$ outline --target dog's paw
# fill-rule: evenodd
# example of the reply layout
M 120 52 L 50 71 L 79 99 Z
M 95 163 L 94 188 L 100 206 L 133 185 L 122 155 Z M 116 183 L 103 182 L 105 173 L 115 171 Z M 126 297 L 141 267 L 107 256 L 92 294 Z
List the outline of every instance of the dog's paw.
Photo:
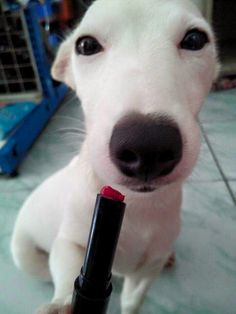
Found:
M 57 303 L 53 303 L 44 305 L 38 309 L 36 311 L 34 314 L 71 314 L 71 308 L 70 304 L 63 305 L 63 304 L 59 302 Z

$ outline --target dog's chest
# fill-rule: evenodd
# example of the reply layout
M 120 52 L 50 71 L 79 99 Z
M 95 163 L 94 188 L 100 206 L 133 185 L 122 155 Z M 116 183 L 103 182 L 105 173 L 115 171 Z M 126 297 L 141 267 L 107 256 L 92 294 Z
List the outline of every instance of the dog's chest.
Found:
M 143 266 L 145 264 L 151 264 L 156 263 L 171 252 L 173 243 L 178 235 L 180 227 L 179 208 L 170 204 L 168 208 L 161 208 L 154 204 L 147 204 L 147 206 L 139 206 L 142 205 L 137 203 L 127 207 L 116 254 L 114 268 L 116 272 L 123 273 L 129 272 Z

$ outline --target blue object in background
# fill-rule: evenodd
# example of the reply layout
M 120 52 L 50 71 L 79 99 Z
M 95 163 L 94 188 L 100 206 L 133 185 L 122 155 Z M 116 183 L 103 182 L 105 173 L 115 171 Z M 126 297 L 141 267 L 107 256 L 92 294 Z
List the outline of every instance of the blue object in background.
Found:
M 23 122 L 25 117 L 35 108 L 36 104 L 31 102 L 25 102 L 21 103 L 9 104 L 8 105 L 1 108 L 0 109 L 0 140 L 2 140 L 8 136 L 20 122 Z
M 30 109 L 29 103 L 27 103 L 25 108 L 23 103 L 21 118 L 23 117 L 23 121 L 12 131 L 11 122 L 7 128 L 6 123 L 6 118 L 5 120 L 5 124 L 2 128 L 3 132 L 9 133 L 8 137 L 4 138 L 4 141 L 1 142 L 0 153 L 0 172 L 11 175 L 15 173 L 30 147 L 46 125 L 48 121 L 58 107 L 61 101 L 64 97 L 68 89 L 64 84 L 55 83 L 52 79 L 50 73 L 50 62 L 47 55 L 43 39 L 39 22 L 38 9 L 38 2 L 30 1 L 28 6 L 24 11 L 34 56 L 40 79 L 43 91 L 43 100 Z M 28 106 L 29 112 L 24 116 L 24 109 Z M 50 0 L 48 0 L 48 5 L 50 5 Z
M 38 0 L 32 0 L 30 1 L 34 1 L 36 6 L 35 8 L 37 15 L 40 18 L 44 18 L 46 14 L 48 18 L 49 17 L 52 17 L 54 13 L 53 11 L 52 4 L 53 1 L 51 0 L 44 0 L 43 4 L 40 4 Z

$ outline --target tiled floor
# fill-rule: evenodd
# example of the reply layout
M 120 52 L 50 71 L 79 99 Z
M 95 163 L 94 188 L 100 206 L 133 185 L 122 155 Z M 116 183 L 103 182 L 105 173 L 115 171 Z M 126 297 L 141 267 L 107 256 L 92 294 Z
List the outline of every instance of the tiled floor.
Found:
M 236 89 L 225 92 L 220 92 L 210 95 L 200 116 L 201 125 L 204 131 L 201 157 L 195 170 L 185 187 L 183 209 L 183 227 L 181 235 L 176 243 L 177 265 L 172 271 L 164 272 L 149 291 L 142 309 L 141 314 L 236 314 L 236 308 L 236 153 Z M 66 163 L 78 150 L 81 137 L 76 136 L 68 133 L 68 129 L 76 128 L 80 122 L 76 117 L 81 117 L 81 110 L 76 102 L 68 98 L 66 102 L 55 116 L 24 162 L 20 170 L 20 176 L 14 179 L 0 178 L 0 314 L 32 314 L 34 309 L 39 305 L 49 300 L 52 295 L 52 286 L 43 284 L 16 270 L 12 262 L 9 250 L 9 242 L 14 222 L 19 208 L 26 196 L 46 177 Z M 116 279 L 109 314 L 119 314 L 119 295 L 122 281 Z

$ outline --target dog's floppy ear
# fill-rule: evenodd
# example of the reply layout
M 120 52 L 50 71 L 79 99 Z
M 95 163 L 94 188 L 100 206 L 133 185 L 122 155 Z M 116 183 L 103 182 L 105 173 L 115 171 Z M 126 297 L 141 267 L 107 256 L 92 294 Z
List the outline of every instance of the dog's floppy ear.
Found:
M 55 59 L 51 69 L 51 73 L 53 78 L 58 81 L 64 82 L 73 89 L 75 88 L 74 83 L 73 74 L 72 72 L 71 59 L 72 41 L 70 37 L 63 42 L 59 48 Z

